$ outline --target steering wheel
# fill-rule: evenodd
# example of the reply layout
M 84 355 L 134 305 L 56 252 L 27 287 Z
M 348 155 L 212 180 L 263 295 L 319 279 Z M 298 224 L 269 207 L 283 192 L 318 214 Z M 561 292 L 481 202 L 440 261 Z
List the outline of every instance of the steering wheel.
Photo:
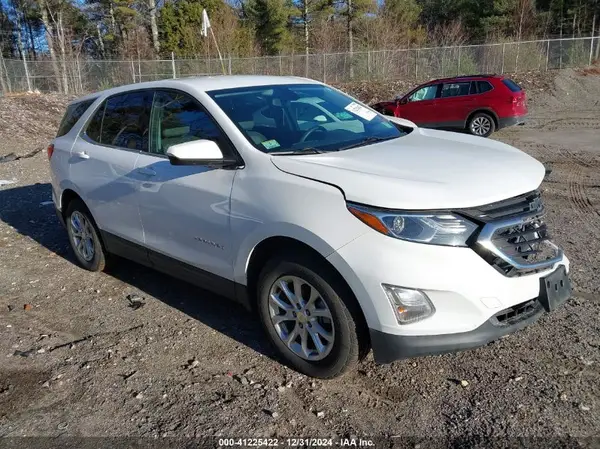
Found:
M 305 142 L 311 134 L 317 131 L 318 130 L 326 132 L 327 130 L 321 125 L 317 125 L 307 130 L 302 136 L 300 140 L 300 142 Z

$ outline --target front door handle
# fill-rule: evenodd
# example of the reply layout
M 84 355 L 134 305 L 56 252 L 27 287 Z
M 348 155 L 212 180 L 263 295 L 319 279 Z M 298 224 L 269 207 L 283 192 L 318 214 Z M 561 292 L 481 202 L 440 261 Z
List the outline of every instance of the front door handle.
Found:
M 75 153 L 77 157 L 81 158 L 82 159 L 88 159 L 91 157 L 84 151 L 80 151 Z
M 142 168 L 138 168 L 137 171 L 138 173 L 146 176 L 151 177 L 156 175 L 156 172 L 153 170 L 149 168 L 144 167 Z

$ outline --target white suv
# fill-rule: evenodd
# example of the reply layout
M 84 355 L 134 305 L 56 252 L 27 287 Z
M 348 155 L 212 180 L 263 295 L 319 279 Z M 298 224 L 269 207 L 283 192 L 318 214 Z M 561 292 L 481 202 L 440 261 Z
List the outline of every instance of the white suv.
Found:
M 373 348 L 376 363 L 477 347 L 523 327 L 564 302 L 571 295 L 567 258 L 548 238 L 539 191 L 545 172 L 542 164 L 515 148 L 496 141 L 461 134 L 422 129 L 407 120 L 385 117 L 337 90 L 312 80 L 289 77 L 236 76 L 180 79 L 130 85 L 86 96 L 70 104 L 57 136 L 49 148 L 54 201 L 80 265 L 91 271 L 102 270 L 110 254 L 117 254 L 168 273 L 238 301 L 257 312 L 270 340 L 289 364 L 312 377 L 335 377 L 352 367 Z

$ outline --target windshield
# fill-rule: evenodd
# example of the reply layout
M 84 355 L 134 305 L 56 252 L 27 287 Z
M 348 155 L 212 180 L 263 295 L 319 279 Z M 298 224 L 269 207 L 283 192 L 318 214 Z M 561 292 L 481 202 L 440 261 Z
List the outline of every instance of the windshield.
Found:
M 326 86 L 317 84 L 297 84 L 293 85 L 275 85 L 228 89 L 208 93 L 254 146 L 265 153 L 298 153 L 308 150 L 319 152 L 337 151 L 400 137 L 406 133 L 372 110 L 357 103 L 352 98 Z

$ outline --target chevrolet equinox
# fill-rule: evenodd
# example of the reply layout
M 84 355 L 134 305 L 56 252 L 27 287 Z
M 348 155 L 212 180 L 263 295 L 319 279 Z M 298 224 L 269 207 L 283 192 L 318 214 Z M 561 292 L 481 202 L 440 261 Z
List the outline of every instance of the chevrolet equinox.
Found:
M 79 264 L 89 271 L 102 270 L 113 254 L 125 257 L 236 300 L 255 312 L 280 356 L 295 369 L 313 377 L 330 378 L 350 370 L 372 349 L 376 363 L 478 347 L 521 328 L 564 303 L 571 293 L 566 256 L 549 238 L 539 188 L 545 174 L 544 165 L 512 146 L 479 137 L 420 128 L 406 119 L 384 116 L 338 90 L 318 82 L 296 77 L 226 76 L 168 80 L 124 86 L 89 95 L 72 102 L 48 151 L 52 176 L 53 200 Z

